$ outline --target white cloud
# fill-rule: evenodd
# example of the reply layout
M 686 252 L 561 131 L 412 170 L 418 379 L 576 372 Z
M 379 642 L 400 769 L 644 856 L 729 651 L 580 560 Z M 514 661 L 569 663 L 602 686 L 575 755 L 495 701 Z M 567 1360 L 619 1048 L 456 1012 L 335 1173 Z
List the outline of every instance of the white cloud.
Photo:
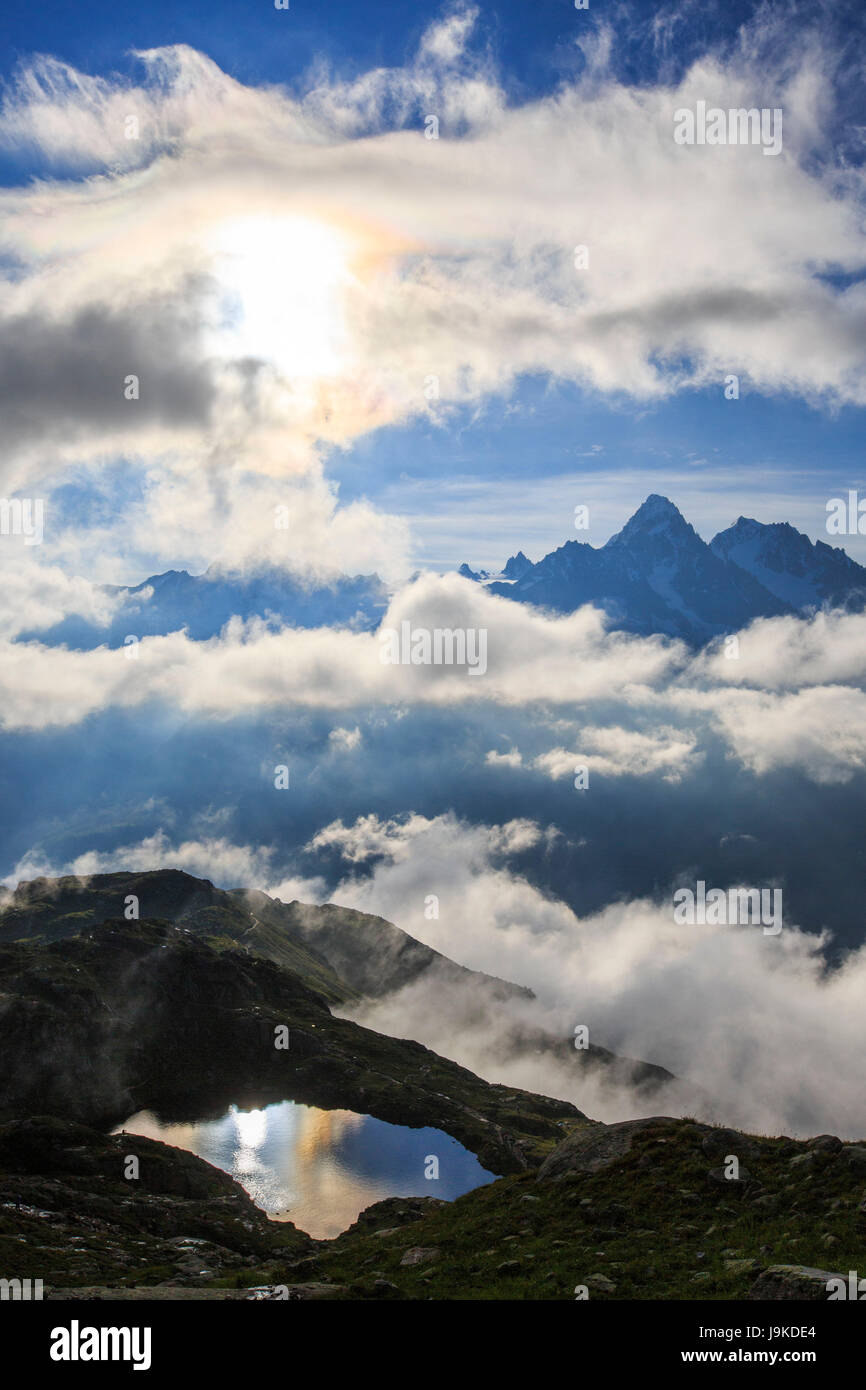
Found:
M 866 1106 L 856 1070 L 839 1061 L 861 1056 L 866 1039 L 862 999 L 866 981 L 866 947 L 851 952 L 834 968 L 827 967 L 824 939 L 802 933 L 789 923 L 773 938 L 752 927 L 685 926 L 674 922 L 672 898 L 615 902 L 599 912 L 579 919 L 568 905 L 536 887 L 513 868 L 512 857 L 531 848 L 541 855 L 555 833 L 523 818 L 497 824 L 468 824 L 450 813 L 429 817 L 414 812 L 397 820 L 366 815 L 351 823 L 331 822 L 311 838 L 304 855 L 339 851 L 347 872 L 336 888 L 317 877 L 287 876 L 274 870 L 275 848 L 235 844 L 221 833 L 175 842 L 165 830 L 108 852 L 85 852 L 60 866 L 38 851 L 24 857 L 6 883 L 42 874 L 87 876 L 107 871 L 180 868 L 226 887 L 259 887 L 285 901 L 330 901 L 384 917 L 461 965 L 530 987 L 537 1000 L 500 1001 L 492 1010 L 486 995 L 429 980 L 353 1012 L 364 1024 L 398 1036 L 414 1037 L 488 1078 L 571 1099 L 588 1114 L 609 1121 L 643 1113 L 684 1113 L 767 1133 L 831 1132 L 857 1138 L 866 1126 Z M 513 1037 L 538 1028 L 567 1045 L 578 1023 L 589 1026 L 591 1042 L 666 1067 L 679 1079 L 646 1102 L 626 1087 L 583 1077 L 564 1059 L 550 1053 L 513 1055 Z M 578 875 L 581 854 L 594 851 L 581 841 L 572 845 Z M 432 894 L 439 916 L 427 915 Z
M 573 775 L 578 764 L 586 766 L 590 772 L 611 776 L 643 776 L 658 774 L 667 781 L 680 781 L 687 770 L 692 771 L 701 758 L 696 753 L 696 736 L 669 727 L 661 728 L 650 734 L 611 725 L 604 727 L 585 726 L 581 730 L 579 751 L 571 752 L 559 746 L 535 757 L 533 766 L 543 771 L 554 780 Z
M 6 729 L 75 724 L 100 708 L 137 706 L 155 698 L 204 717 L 226 718 L 291 704 L 335 709 L 409 702 L 442 706 L 490 701 L 507 705 L 600 699 L 633 683 L 656 682 L 682 658 L 679 646 L 660 639 L 636 639 L 620 633 L 605 634 L 603 616 L 589 608 L 559 619 L 495 596 L 454 574 L 422 577 L 395 595 L 382 626 L 398 630 L 404 621 L 414 627 L 487 630 L 487 671 L 474 679 L 465 665 L 391 665 L 383 662 L 383 644 L 378 634 L 360 634 L 330 629 L 269 631 L 262 622 L 233 619 L 218 638 L 194 643 L 182 633 L 146 638 L 128 649 L 81 652 L 32 643 L 6 644 L 0 675 L 0 719 Z
M 161 829 L 139 841 L 107 851 L 86 851 L 61 864 L 54 862 L 41 849 L 29 852 L 3 881 L 7 887 L 14 888 L 18 882 L 41 876 L 75 876 L 85 881 L 94 875 L 115 872 L 145 872 L 163 869 L 176 869 L 213 882 L 220 887 L 267 888 L 270 893 L 284 901 L 297 899 L 316 900 L 324 894 L 324 884 L 320 879 L 277 878 L 272 867 L 274 851 L 266 846 L 237 845 L 225 836 L 204 836 L 175 843 L 168 833 Z M 140 915 L 148 915 L 147 902 L 141 902 Z
M 740 635 L 741 663 L 702 653 L 692 658 L 681 644 L 660 637 L 642 638 L 607 630 L 604 615 L 589 606 L 560 617 L 497 596 L 457 575 L 425 575 L 395 593 L 378 634 L 332 629 L 274 630 L 257 620 L 232 619 L 217 638 L 193 642 L 183 632 L 142 639 L 133 649 L 84 651 L 4 640 L 0 668 L 0 722 L 7 730 L 73 726 L 97 711 L 162 701 L 192 716 L 217 720 L 265 713 L 287 706 L 351 711 L 488 705 L 533 711 L 534 724 L 570 733 L 569 744 L 560 742 L 527 758 L 518 747 L 486 753 L 486 764 L 541 772 L 555 780 L 572 774 L 579 763 L 604 776 L 659 777 L 671 783 L 699 772 L 711 740 L 720 738 L 735 758 L 759 775 L 790 766 L 818 782 L 844 782 L 866 766 L 866 706 L 862 654 L 866 617 L 832 613 L 758 623 Z M 486 631 L 487 669 L 474 678 L 466 665 L 384 664 L 382 630 L 400 631 L 405 622 L 410 628 Z M 93 610 L 99 603 L 85 585 L 52 588 L 51 606 L 25 605 L 20 617 Z M 355 746 L 355 725 L 336 737 L 348 749 Z M 742 681 L 733 684 L 729 667 L 738 669 Z M 786 690 L 800 673 L 803 687 Z
M 82 75 L 49 58 L 23 69 L 0 114 L 0 141 L 105 170 L 100 178 L 4 191 L 4 248 L 26 272 L 7 286 L 5 314 L 54 334 L 58 374 L 63 352 L 74 362 L 74 315 L 112 310 L 129 329 L 129 366 L 144 353 L 154 371 L 163 330 L 150 350 L 140 331 L 146 305 L 184 290 L 176 351 L 213 388 L 183 430 L 156 407 L 145 429 L 146 408 L 105 420 L 94 403 L 71 444 L 80 454 L 129 447 L 152 453 L 179 434 L 205 452 L 214 431 L 232 436 L 249 461 L 280 470 L 287 430 L 300 450 L 321 439 L 336 442 L 431 409 L 423 388 L 431 373 L 439 379 L 439 409 L 509 387 L 518 371 L 539 371 L 650 399 L 695 382 L 721 382 L 732 361 L 759 387 L 862 402 L 866 341 L 863 288 L 834 289 L 821 271 L 859 269 L 866 258 L 856 181 L 815 160 L 815 143 L 833 118 L 826 56 L 811 36 L 790 35 L 774 67 L 744 48 L 724 61 L 708 53 L 674 87 L 628 87 L 613 79 L 601 45 L 586 76 L 542 98 L 511 106 L 488 63 L 469 51 L 475 12 L 464 8 L 431 25 L 411 63 L 341 84 L 325 74 L 307 94 L 244 86 L 183 45 L 143 54 L 147 78 L 141 86 Z M 343 341 L 336 370 L 303 380 L 232 357 L 230 335 L 214 359 L 220 267 L 212 238 L 238 219 L 270 229 L 270 262 L 260 271 L 275 284 L 298 255 L 298 218 L 346 239 L 348 272 L 338 278 L 332 312 Z M 673 112 L 701 100 L 727 107 L 753 104 L 758 97 L 783 107 L 791 141 L 776 160 L 751 147 L 684 148 L 673 143 Z M 287 336 L 304 334 L 292 303 L 284 304 Z M 44 440 L 50 414 L 43 399 L 31 422 Z M 573 266 L 575 244 L 590 247 L 589 270 Z M 423 138 L 427 113 L 440 118 L 440 139 Z M 126 116 L 138 113 L 141 138 L 126 139 Z M 58 453 L 70 431 L 53 436 Z
M 866 767 L 866 692 L 845 686 L 820 686 L 782 695 L 751 691 L 730 691 L 717 694 L 688 694 L 683 703 L 692 709 L 699 707 L 709 712 L 733 754 L 747 767 L 760 775 L 779 768 L 797 768 L 818 783 L 844 783 Z
M 727 658 L 722 648 L 709 649 L 701 655 L 695 669 L 716 684 L 739 685 L 768 690 L 781 690 L 836 683 L 863 682 L 866 677 L 866 614 L 829 609 L 817 612 L 806 621 L 796 616 L 757 620 L 738 636 L 737 658 Z
M 73 614 L 98 625 L 108 624 L 119 603 L 119 596 L 108 593 L 85 578 L 71 577 L 56 565 L 40 563 L 32 552 L 19 545 L 13 552 L 9 538 L 4 538 L 0 544 L 0 580 L 2 584 L 4 601 L 0 614 L 0 639 L 11 641 L 21 632 L 46 629 Z
M 759 21 L 724 59 L 709 52 L 674 85 L 627 86 L 612 75 L 610 32 L 585 45 L 588 69 L 550 94 L 519 103 L 510 100 L 486 50 L 478 7 L 459 5 L 432 18 L 415 55 L 401 67 L 377 69 L 344 82 L 321 68 L 298 90 L 243 85 L 184 44 L 141 53 L 142 81 L 84 74 L 49 56 L 23 65 L 0 107 L 0 144 L 54 161 L 56 179 L 0 191 L 1 249 L 11 269 L 3 289 L 0 395 L 5 421 L 4 488 L 52 487 L 82 463 L 95 471 L 120 454 L 142 473 L 143 495 L 117 523 L 64 533 L 51 561 L 90 574 L 142 556 L 200 568 L 211 562 L 363 567 L 364 552 L 395 577 L 406 572 L 407 528 L 361 501 L 340 509 L 325 481 L 326 453 L 376 429 L 422 416 L 447 423 L 451 408 L 509 390 L 527 370 L 651 401 L 690 384 L 721 383 L 731 363 L 759 389 L 862 403 L 866 344 L 863 289 L 834 287 L 823 271 L 857 272 L 866 259 L 858 178 L 818 156 L 833 121 L 833 58 L 810 31 L 777 31 L 771 46 Z M 776 160 L 748 147 L 688 148 L 673 143 L 673 112 L 696 101 L 748 106 L 759 98 L 785 108 L 786 148 Z M 273 492 L 284 490 L 296 521 L 288 546 L 267 525 Z M 122 395 L 129 372 L 141 378 L 137 402 Z M 574 269 L 577 244 L 590 247 L 589 269 Z M 424 138 L 427 116 L 439 119 L 439 140 Z
M 523 759 L 519 749 L 513 747 L 503 754 L 496 750 L 489 750 L 485 756 L 485 761 L 488 765 L 497 766 L 503 766 L 513 768 L 520 768 L 523 764 Z
M 357 725 L 352 729 L 340 727 L 333 728 L 329 735 L 329 741 L 340 751 L 350 752 L 358 748 L 362 741 L 362 734 L 360 729 Z
M 419 49 L 419 58 L 423 60 L 429 58 L 436 62 L 451 64 L 464 53 L 467 40 L 478 18 L 477 6 L 457 7 L 446 19 L 432 23 L 422 37 Z
M 866 948 L 852 953 L 838 969 L 827 969 L 821 940 L 788 925 L 773 939 L 750 927 L 685 927 L 674 923 L 670 902 L 617 902 L 592 917 L 578 919 L 565 904 L 549 898 L 509 868 L 502 856 L 502 828 L 463 824 L 449 815 L 380 833 L 376 846 L 383 855 L 370 874 L 348 876 L 331 896 L 335 902 L 382 915 L 461 964 L 530 986 L 538 997 L 538 1007 L 518 1003 L 485 1013 L 457 990 L 416 987 L 359 1013 L 364 1023 L 422 1041 L 492 1078 L 567 1097 L 591 1115 L 609 1120 L 645 1113 L 687 1113 L 768 1133 L 815 1133 L 825 1130 L 857 1138 L 866 1126 L 866 1107 L 856 1071 L 839 1060 L 860 1056 L 866 1041 L 866 1021 L 861 1004 L 866 981 Z M 671 1069 L 682 1081 L 646 1103 L 626 1091 L 580 1082 L 572 1068 L 547 1055 L 518 1064 L 501 1062 L 501 1044 L 515 1025 L 541 1025 L 565 1042 L 578 1022 L 589 1026 L 591 1041 Z M 368 836 L 364 827 L 343 827 L 340 837 L 348 849 Z M 439 899 L 439 919 L 429 920 L 424 909 L 431 893 Z

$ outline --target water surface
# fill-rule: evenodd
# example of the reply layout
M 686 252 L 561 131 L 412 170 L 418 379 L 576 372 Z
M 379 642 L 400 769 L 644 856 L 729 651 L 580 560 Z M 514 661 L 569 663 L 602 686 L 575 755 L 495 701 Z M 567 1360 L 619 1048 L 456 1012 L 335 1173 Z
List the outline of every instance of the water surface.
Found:
M 218 1120 L 179 1124 L 162 1122 L 148 1110 L 136 1113 L 115 1130 L 149 1137 L 192 1152 L 232 1175 L 272 1218 L 289 1220 L 316 1238 L 332 1238 L 350 1225 L 367 1205 L 389 1196 L 432 1196 L 449 1200 L 494 1179 L 473 1154 L 444 1132 L 431 1128 L 411 1129 L 345 1110 L 326 1111 L 288 1101 L 248 1112 L 232 1107 Z M 430 1158 L 438 1159 L 438 1180 L 424 1177 L 433 1167 Z

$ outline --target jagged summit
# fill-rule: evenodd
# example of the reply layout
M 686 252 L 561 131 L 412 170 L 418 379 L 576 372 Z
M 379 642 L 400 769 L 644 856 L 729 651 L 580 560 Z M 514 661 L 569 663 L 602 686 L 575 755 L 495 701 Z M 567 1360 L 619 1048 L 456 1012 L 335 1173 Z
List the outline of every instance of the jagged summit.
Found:
M 721 634 L 739 630 L 757 619 L 808 612 L 824 604 L 866 607 L 866 570 L 843 552 L 818 541 L 814 543 L 787 522 L 767 524 L 742 516 L 708 545 L 668 496 L 652 492 L 618 532 L 600 547 L 570 539 L 533 565 L 521 551 L 509 560 L 501 580 L 487 583 L 491 593 L 565 614 L 589 603 L 604 610 L 612 627 L 645 635 L 662 633 L 698 646 Z
M 721 532 L 710 542 L 711 547 L 721 550 L 729 548 L 731 544 L 747 538 L 762 537 L 772 534 L 798 546 L 802 541 L 806 541 L 808 548 L 812 549 L 812 542 L 788 522 L 763 523 L 754 518 L 741 515 L 732 526 Z M 721 539 L 728 537 L 727 548 Z M 718 540 L 719 546 L 715 547 Z
M 698 539 L 697 534 L 676 506 L 666 497 L 659 494 L 650 494 L 634 513 L 621 530 L 609 539 L 607 547 L 628 543 L 638 537 L 656 536 L 660 535 L 679 536 Z
M 757 617 L 777 616 L 791 611 L 789 605 L 736 564 L 713 552 L 669 498 L 655 493 L 646 498 L 622 529 L 599 548 L 572 539 L 508 582 L 489 584 L 493 593 L 567 614 L 588 603 L 604 609 L 612 627 L 643 634 L 664 634 L 698 645 L 720 634 L 740 629 Z
M 489 572 L 482 570 L 476 571 L 472 570 L 468 564 L 464 562 L 460 567 L 458 573 L 463 577 L 475 581 L 482 581 L 489 577 Z
M 510 557 L 506 563 L 503 572 L 504 578 L 516 580 L 521 578 L 528 570 L 532 568 L 532 563 L 520 549 L 516 554 Z
M 850 558 L 844 550 L 821 541 L 814 542 L 787 522 L 765 523 L 741 516 L 731 527 L 715 536 L 709 546 L 715 554 L 749 573 L 768 590 L 796 610 L 803 611 L 828 604 L 860 609 L 866 602 L 866 569 Z

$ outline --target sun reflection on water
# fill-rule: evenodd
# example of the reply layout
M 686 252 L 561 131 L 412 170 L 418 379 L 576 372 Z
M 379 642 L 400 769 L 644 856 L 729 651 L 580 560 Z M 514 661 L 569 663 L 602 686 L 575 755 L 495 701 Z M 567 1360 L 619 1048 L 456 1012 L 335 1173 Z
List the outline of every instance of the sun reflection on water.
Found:
M 235 1177 L 252 1199 L 274 1219 L 290 1220 L 316 1238 L 332 1238 L 348 1227 L 365 1207 L 387 1196 L 429 1195 L 449 1199 L 492 1179 L 473 1156 L 447 1135 L 432 1129 L 411 1130 L 344 1110 L 325 1111 L 287 1101 L 247 1112 L 234 1105 L 217 1120 L 182 1124 L 161 1122 L 151 1111 L 140 1111 L 114 1130 L 145 1136 L 192 1152 Z M 431 1152 L 440 1158 L 440 1181 L 431 1182 L 424 1179 L 424 1161 Z

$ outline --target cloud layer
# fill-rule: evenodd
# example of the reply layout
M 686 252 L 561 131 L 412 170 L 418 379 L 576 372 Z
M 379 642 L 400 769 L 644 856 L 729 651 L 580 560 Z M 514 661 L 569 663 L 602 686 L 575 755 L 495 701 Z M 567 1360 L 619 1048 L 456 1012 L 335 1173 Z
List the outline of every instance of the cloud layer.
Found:
M 789 923 L 772 939 L 750 926 L 684 926 L 675 922 L 670 898 L 621 901 L 585 918 L 532 884 L 516 865 L 522 852 L 543 856 L 557 834 L 525 819 L 496 824 L 470 824 L 450 814 L 384 820 L 373 814 L 323 827 L 306 848 L 311 854 L 336 852 L 344 872 L 329 900 L 392 919 L 412 935 L 468 967 L 531 986 L 537 1000 L 480 1005 L 477 991 L 427 980 L 353 1012 L 361 1022 L 394 1035 L 415 1038 L 491 1079 L 570 1099 L 592 1116 L 610 1121 L 645 1113 L 684 1113 L 761 1132 L 801 1134 L 831 1131 L 854 1139 L 866 1131 L 866 1108 L 856 1066 L 840 1064 L 859 1056 L 866 1041 L 862 996 L 866 981 L 866 947 L 829 968 L 820 937 L 806 935 Z M 172 844 L 158 834 L 108 853 L 85 853 L 61 867 L 33 859 L 21 869 L 79 874 L 170 866 L 211 877 L 224 886 L 262 886 L 285 901 L 321 899 L 324 882 L 316 877 L 274 877 L 271 853 L 215 836 Z M 622 1084 L 582 1074 L 561 1055 L 512 1051 L 513 1036 L 534 1028 L 567 1045 L 578 1024 L 588 1026 L 590 1042 L 667 1067 L 679 1078 L 647 1101 Z
M 404 67 L 372 70 L 346 82 L 321 68 L 293 89 L 243 86 L 201 53 L 179 46 L 141 53 L 142 83 L 78 73 L 51 57 L 32 60 L 6 90 L 0 117 L 0 144 L 48 159 L 56 178 L 0 193 L 6 275 L 0 313 L 7 353 L 0 357 L 0 398 L 7 423 L 6 486 L 25 490 L 75 464 L 124 455 L 147 467 L 169 527 L 182 515 L 185 475 L 218 477 L 249 557 L 262 540 L 246 526 L 259 478 L 320 477 L 324 451 L 381 426 L 420 416 L 443 422 L 453 404 L 476 404 L 529 371 L 648 401 L 736 373 L 759 389 L 864 404 L 866 305 L 855 276 L 866 260 L 859 175 L 822 155 L 834 118 L 834 56 L 809 25 L 767 34 L 764 16 L 726 54 L 707 53 L 674 82 L 628 86 L 614 75 L 609 32 L 584 41 L 583 72 L 546 96 L 516 103 L 488 56 L 477 10 L 461 6 L 433 22 Z M 673 112 L 700 101 L 726 108 L 768 104 L 784 109 L 785 148 L 771 161 L 756 146 L 686 147 L 673 142 Z M 141 379 L 137 401 L 123 395 L 129 373 Z M 325 322 L 330 348 L 323 358 L 317 336 Z M 324 537 L 332 520 L 324 511 L 315 528 Z
M 0 721 L 6 730 L 75 726 L 98 711 L 141 708 L 157 701 L 196 717 L 224 719 L 270 713 L 283 706 L 335 711 L 377 707 L 513 707 L 550 714 L 551 733 L 580 730 L 579 742 L 563 743 L 561 737 L 526 762 L 519 747 L 488 749 L 488 761 L 515 774 L 538 772 L 556 780 L 583 766 L 607 776 L 655 774 L 674 782 L 699 764 L 707 737 L 722 738 L 730 754 L 755 773 L 799 767 L 817 782 L 845 782 L 866 767 L 866 615 L 827 611 L 809 617 L 760 620 L 740 635 L 737 660 L 709 650 L 692 657 L 681 644 L 660 637 L 642 638 L 607 630 L 604 616 L 590 605 L 562 617 L 491 595 L 482 587 L 453 574 L 423 576 L 395 593 L 378 633 L 362 633 L 329 628 L 303 630 L 232 618 L 218 638 L 194 642 L 183 632 L 139 639 L 132 632 L 125 648 L 84 651 L 6 640 L 0 676 Z M 449 664 L 413 664 L 411 644 L 398 648 L 407 659 L 395 665 L 389 633 L 484 632 L 485 666 L 470 674 L 471 660 Z M 20 610 L 22 627 L 43 614 L 110 607 L 110 600 L 55 577 Z

